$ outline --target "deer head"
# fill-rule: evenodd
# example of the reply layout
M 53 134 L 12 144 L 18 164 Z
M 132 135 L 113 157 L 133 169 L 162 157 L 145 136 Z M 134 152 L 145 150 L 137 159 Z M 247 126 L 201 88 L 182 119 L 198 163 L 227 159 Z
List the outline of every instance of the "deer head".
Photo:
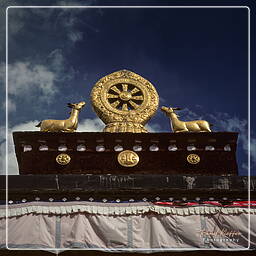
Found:
M 170 106 L 170 108 L 163 106 L 162 105 L 161 110 L 166 113 L 167 117 L 168 116 L 173 113 L 176 114 L 177 117 L 179 117 L 175 112 L 175 110 L 180 110 L 182 109 L 178 107 L 174 108 L 171 108 Z
M 86 104 L 83 100 L 82 102 L 78 103 L 67 103 L 67 106 L 70 108 L 75 109 L 80 111 Z

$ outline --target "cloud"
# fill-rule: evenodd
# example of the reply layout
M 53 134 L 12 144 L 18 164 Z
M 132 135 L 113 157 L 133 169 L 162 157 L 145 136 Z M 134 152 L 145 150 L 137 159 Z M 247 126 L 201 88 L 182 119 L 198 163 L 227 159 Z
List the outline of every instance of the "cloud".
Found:
M 161 126 L 157 123 L 153 123 L 149 124 L 146 124 L 145 127 L 148 131 L 149 132 L 153 132 L 151 133 L 157 132 L 161 132 L 162 130 Z
M 74 70 L 74 68 L 73 67 L 69 65 L 67 60 L 64 56 L 63 51 L 60 49 L 56 49 L 52 51 L 51 51 L 49 55 L 47 57 L 47 61 L 46 65 L 50 68 L 51 72 L 52 70 L 56 76 L 56 80 L 62 82 L 64 82 L 69 81 L 75 77 L 78 72 Z
M 12 136 L 12 132 L 17 131 L 39 131 L 37 130 L 39 129 L 34 126 L 39 123 L 36 119 L 35 121 L 31 121 L 20 124 L 13 127 L 9 130 L 8 137 L 8 173 L 12 175 L 14 174 L 18 174 L 18 167 L 15 152 L 13 140 Z M 6 161 L 5 163 L 6 157 L 6 140 L 5 127 L 1 125 L 0 130 L 0 158 L 0 175 L 5 174 L 6 166 Z
M 68 33 L 68 37 L 70 41 L 71 40 L 74 44 L 75 43 L 82 40 L 83 38 L 83 33 L 78 31 L 70 31 L 72 32 Z
M 50 104 L 56 95 L 59 91 L 60 81 L 62 84 L 69 81 L 75 77 L 77 73 L 72 66 L 69 66 L 66 59 L 63 54 L 62 49 L 54 49 L 48 56 L 45 63 L 36 63 L 32 60 L 28 61 L 17 61 L 13 63 L 8 65 L 8 93 L 9 97 L 8 110 L 10 112 L 16 111 L 16 107 L 15 100 L 20 99 L 24 102 L 28 103 L 35 99 L 38 104 L 43 104 L 45 103 Z M 0 82 L 2 89 L 4 88 L 5 74 L 5 64 L 1 62 L 0 67 Z
M 25 8 L 12 8 L 8 10 L 8 39 L 13 41 L 15 36 L 19 34 L 20 31 L 28 33 L 27 25 L 31 25 L 31 14 L 33 14 L 40 18 L 40 26 L 43 27 L 55 29 L 57 33 L 61 33 L 66 38 L 61 42 L 67 45 L 72 46 L 77 42 L 82 40 L 84 36 L 78 25 L 85 23 L 77 16 L 88 9 L 84 8 L 62 8 L 58 9 L 52 8 L 44 9 L 46 8 L 34 8 L 30 9 L 23 7 Z M 2 0 L 0 8 L 0 29 L 1 33 L 0 40 L 0 53 L 3 53 L 5 50 L 5 36 L 4 36 L 6 27 L 5 26 L 5 11 L 8 6 L 12 6 L 21 5 L 21 4 L 13 0 L 9 0 L 5 2 Z M 67 1 L 63 0 L 61 1 L 52 1 L 51 5 L 55 6 L 87 6 L 91 5 L 96 1 L 86 1 L 86 3 L 83 1 Z M 92 27 L 94 31 L 98 30 Z
M 199 120 L 203 119 L 202 115 L 199 115 L 199 114 L 192 111 L 187 108 L 186 108 L 182 109 L 182 110 L 178 112 L 177 110 L 177 112 L 181 117 L 179 118 L 183 121 L 186 121 Z
M 46 66 L 38 64 L 34 64 L 28 61 L 24 62 L 18 61 L 12 64 L 9 64 L 8 69 L 8 92 L 10 96 L 18 97 L 22 97 L 24 100 L 31 101 L 31 97 L 36 97 L 40 101 L 47 102 L 49 103 L 55 94 L 58 90 L 54 83 L 56 79 L 56 74 L 48 69 Z
M 93 119 L 87 119 L 81 120 L 78 126 L 77 132 L 102 132 L 105 126 L 105 125 L 99 118 L 95 118 Z
M 241 119 L 235 116 L 231 116 L 227 113 L 215 113 L 214 115 L 210 113 L 209 117 L 213 119 L 215 129 L 219 131 L 229 131 L 238 132 L 239 134 L 238 141 L 239 145 L 241 145 L 243 150 L 246 155 L 248 155 L 248 124 L 247 120 Z M 256 138 L 255 138 L 251 136 L 250 147 L 250 151 L 252 167 L 256 167 Z M 241 168 L 245 168 L 248 164 L 243 163 Z
M 8 102 L 8 110 L 9 114 L 11 112 L 16 112 L 16 108 L 17 110 L 15 102 L 11 99 L 9 97 Z M 2 107 L 3 110 L 7 109 L 6 108 L 6 102 L 3 102 Z

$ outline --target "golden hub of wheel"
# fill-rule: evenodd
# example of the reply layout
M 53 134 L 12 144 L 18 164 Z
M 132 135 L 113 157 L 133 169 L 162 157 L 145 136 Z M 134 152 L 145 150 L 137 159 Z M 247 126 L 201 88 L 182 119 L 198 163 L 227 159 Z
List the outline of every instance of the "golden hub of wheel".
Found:
M 119 96 L 121 100 L 125 101 L 129 101 L 132 97 L 132 94 L 130 92 L 124 91 L 122 92 L 121 92 Z

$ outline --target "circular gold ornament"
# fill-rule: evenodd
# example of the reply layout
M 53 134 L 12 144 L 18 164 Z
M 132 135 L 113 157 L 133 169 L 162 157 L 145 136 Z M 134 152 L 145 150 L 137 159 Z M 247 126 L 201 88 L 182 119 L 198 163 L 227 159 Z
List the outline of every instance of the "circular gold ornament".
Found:
M 71 157 L 67 154 L 61 153 L 63 154 L 59 154 L 56 158 L 56 162 L 61 165 L 66 165 L 71 161 Z
M 128 150 L 127 150 L 120 152 L 118 155 L 118 160 L 119 164 L 125 167 L 131 167 L 136 166 L 139 162 L 139 157 L 135 152 Z
M 200 157 L 196 154 L 189 154 L 187 157 L 187 161 L 191 164 L 198 164 L 200 161 Z
M 127 70 L 121 70 L 108 75 L 100 79 L 93 88 L 91 94 L 91 99 L 94 110 L 106 125 L 104 132 L 147 132 L 144 126 L 155 113 L 157 110 L 159 102 L 159 98 L 157 92 L 151 83 L 139 75 Z

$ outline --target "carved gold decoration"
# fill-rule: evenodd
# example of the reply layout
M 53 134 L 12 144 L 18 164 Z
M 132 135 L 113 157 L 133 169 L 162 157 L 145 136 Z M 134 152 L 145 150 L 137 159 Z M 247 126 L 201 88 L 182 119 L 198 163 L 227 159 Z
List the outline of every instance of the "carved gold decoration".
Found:
M 200 157 L 196 154 L 189 154 L 187 157 L 187 161 L 191 164 L 198 164 L 200 161 Z
M 56 162 L 61 165 L 66 165 L 71 161 L 71 157 L 67 154 L 61 153 L 63 154 L 59 154 L 56 158 Z
M 166 113 L 166 114 L 170 119 L 171 127 L 174 133 L 183 132 L 211 132 L 210 126 L 211 126 L 208 121 L 202 120 L 189 121 L 187 122 L 181 121 L 177 118 L 179 117 L 175 112 L 175 110 L 181 110 L 181 108 L 172 108 L 164 107 L 164 105 L 161 109 L 162 111 Z
M 85 102 L 82 102 L 78 103 L 73 103 L 75 104 L 69 103 L 66 105 L 72 109 L 70 113 L 70 117 L 68 119 L 64 120 L 44 120 L 39 123 L 36 127 L 40 127 L 40 131 L 45 132 L 73 132 L 77 129 L 78 125 L 78 117 L 79 113 L 86 103 Z
M 128 150 L 127 150 L 120 152 L 118 155 L 118 160 L 119 164 L 125 167 L 132 167 L 137 165 L 139 161 L 139 157 L 135 152 Z
M 136 133 L 147 132 L 144 126 L 155 113 L 158 107 L 159 99 L 157 92 L 151 83 L 139 75 L 127 70 L 121 70 L 108 75 L 100 79 L 93 88 L 91 94 L 91 99 L 94 110 L 106 125 L 104 132 L 129 132 Z

